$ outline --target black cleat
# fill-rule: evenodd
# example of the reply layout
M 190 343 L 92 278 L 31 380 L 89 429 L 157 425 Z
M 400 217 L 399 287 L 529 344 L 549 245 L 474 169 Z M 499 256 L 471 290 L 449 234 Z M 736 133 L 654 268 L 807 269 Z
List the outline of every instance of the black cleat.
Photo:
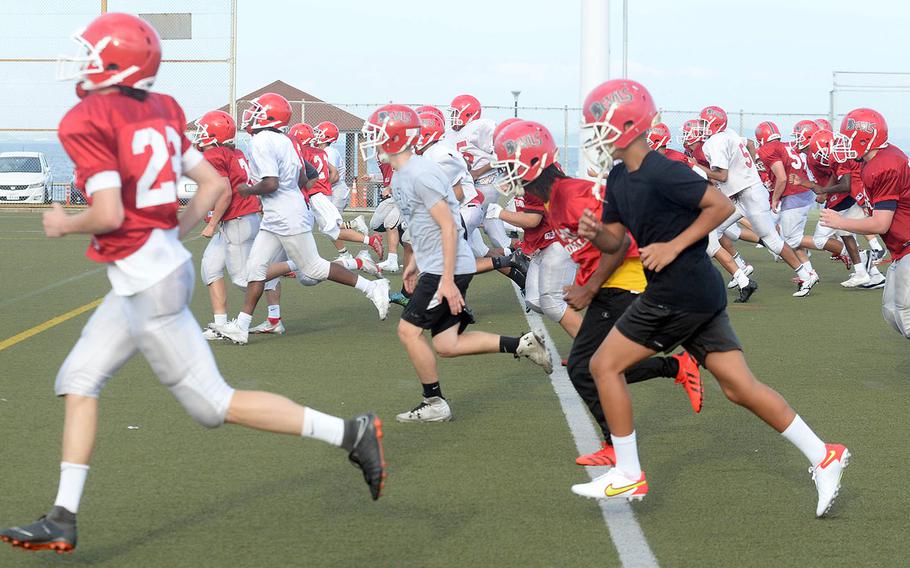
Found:
M 757 281 L 750 279 L 748 285 L 744 288 L 740 289 L 739 297 L 733 301 L 735 303 L 747 303 L 751 297 L 758 288 Z
M 517 284 L 520 289 L 524 290 L 526 286 L 526 273 L 515 267 L 511 267 L 508 274 L 506 274 L 507 277 Z
M 374 413 L 367 413 L 356 416 L 350 423 L 350 427 L 355 428 L 353 447 L 349 454 L 350 461 L 360 468 L 366 482 L 370 489 L 371 495 L 374 501 L 379 499 L 387 477 L 386 467 L 382 445 L 382 422 Z
M 41 517 L 35 523 L 22 527 L 16 527 L 0 530 L 0 541 L 7 542 L 13 546 L 32 551 L 47 550 L 53 550 L 59 554 L 72 552 L 76 548 L 77 540 L 76 515 L 63 507 L 55 506 L 48 514 Z
M 530 265 L 530 258 L 520 250 L 515 250 L 509 257 L 509 266 L 519 270 L 526 275 Z

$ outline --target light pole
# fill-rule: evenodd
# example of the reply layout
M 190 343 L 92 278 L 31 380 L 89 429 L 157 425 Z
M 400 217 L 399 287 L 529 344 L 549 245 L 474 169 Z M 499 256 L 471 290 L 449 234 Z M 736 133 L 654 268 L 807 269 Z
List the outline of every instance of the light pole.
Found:
M 518 116 L 518 99 L 521 92 L 520 90 L 512 90 L 511 93 L 513 97 L 514 101 L 514 117 L 517 118 Z

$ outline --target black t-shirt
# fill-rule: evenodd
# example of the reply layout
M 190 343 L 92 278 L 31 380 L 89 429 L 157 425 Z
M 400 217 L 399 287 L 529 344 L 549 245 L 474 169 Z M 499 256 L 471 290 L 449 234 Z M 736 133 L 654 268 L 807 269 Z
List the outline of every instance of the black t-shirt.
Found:
M 699 204 L 709 183 L 685 164 L 667 158 L 652 150 L 645 157 L 639 169 L 629 173 L 624 163 L 617 164 L 610 173 L 607 182 L 602 218 L 605 223 L 620 222 L 629 230 L 640 248 L 654 243 L 669 242 L 690 226 L 700 214 Z M 705 313 L 714 313 L 726 307 L 726 292 L 722 278 L 706 254 L 707 240 L 706 236 L 681 252 L 675 260 L 658 273 L 645 269 L 648 285 L 644 295 L 655 302 L 676 310 Z

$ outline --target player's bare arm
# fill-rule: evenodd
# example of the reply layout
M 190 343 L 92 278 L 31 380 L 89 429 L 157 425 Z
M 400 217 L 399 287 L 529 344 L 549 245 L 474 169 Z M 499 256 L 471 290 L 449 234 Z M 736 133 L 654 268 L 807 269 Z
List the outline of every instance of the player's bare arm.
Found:
M 618 223 L 603 224 L 589 209 L 585 209 L 582 216 L 579 220 L 578 229 L 579 236 L 588 239 L 601 251 L 611 254 L 615 253 L 621 249 L 627 239 L 626 229 L 622 224 Z
M 213 209 L 211 217 L 206 226 L 201 233 L 204 238 L 212 238 L 223 216 L 230 204 L 232 197 L 231 191 L 228 191 L 221 194 L 221 195 L 217 200 Z
M 70 234 L 92 234 L 96 235 L 110 232 L 120 227 L 124 219 L 124 211 L 119 187 L 96 190 L 92 195 L 92 203 L 86 210 L 74 215 L 68 215 L 59 203 L 54 203 L 51 210 L 43 214 L 43 224 L 46 236 L 51 237 L 60 237 Z
M 710 180 L 722 182 L 726 182 L 728 178 L 729 173 L 727 169 L 713 167 L 709 169 L 702 168 L 705 172 Z
M 330 185 L 334 185 L 340 180 L 340 175 L 336 167 L 330 163 L 327 164 L 329 172 L 329 181 Z
M 179 237 L 183 238 L 202 220 L 207 212 L 213 209 L 217 201 L 226 194 L 229 201 L 231 192 L 230 185 L 227 179 L 221 176 L 208 162 L 203 160 L 191 169 L 185 172 L 188 177 L 197 183 L 198 187 L 196 193 L 179 217 Z
M 276 192 L 279 187 L 279 182 L 277 177 L 269 176 L 264 178 L 252 186 L 248 186 L 241 191 L 239 191 L 243 196 L 254 195 L 265 195 Z
M 772 191 L 771 204 L 772 211 L 778 211 L 780 206 L 780 201 L 787 184 L 787 177 L 783 162 L 777 161 L 771 164 L 770 168 L 775 177 L 775 179 Z
M 472 178 L 476 180 L 484 176 L 489 173 L 494 168 L 489 163 L 476 169 L 471 170 L 471 174 Z
M 461 183 L 457 183 L 452 188 L 456 198 L 456 200 L 460 202 L 464 200 L 464 190 Z
M 879 209 L 874 210 L 872 216 L 861 219 L 847 219 L 837 212 L 829 209 L 825 209 L 820 211 L 820 223 L 824 226 L 859 234 L 871 234 L 880 235 L 888 232 L 891 226 L 895 211 Z
M 509 223 L 517 227 L 525 229 L 538 227 L 543 219 L 543 215 L 537 213 L 521 212 L 515 212 L 506 210 L 497 204 L 492 204 L 488 207 L 487 218 L 497 218 Z

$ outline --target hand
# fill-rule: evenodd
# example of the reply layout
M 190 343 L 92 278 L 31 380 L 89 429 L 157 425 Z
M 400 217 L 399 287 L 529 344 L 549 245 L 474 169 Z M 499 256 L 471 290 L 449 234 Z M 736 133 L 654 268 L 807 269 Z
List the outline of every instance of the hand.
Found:
M 372 180 L 371 176 L 368 174 L 364 174 L 357 177 L 357 181 L 364 184 L 370 183 Z
M 488 206 L 485 218 L 488 219 L 499 219 L 503 208 L 498 203 L 493 203 Z
M 590 209 L 585 209 L 582 216 L 579 220 L 578 227 L 578 235 L 592 241 L 599 235 L 603 228 L 601 221 L 598 219 Z
M 779 212 L 780 204 L 780 199 L 776 200 L 772 198 L 771 204 L 770 205 L 772 212 L 777 213 Z
M 586 286 L 573 285 L 563 287 L 564 294 L 564 298 L 568 305 L 575 310 L 583 310 L 589 306 L 595 294 L 595 291 Z
M 214 234 L 216 229 L 215 225 L 208 223 L 202 231 L 200 235 L 208 239 L 212 238 Z
M 651 270 L 655 272 L 659 272 L 664 268 L 675 260 L 680 251 L 676 250 L 672 243 L 655 243 L 639 249 L 640 255 L 644 268 Z
M 817 195 L 815 199 L 816 203 L 822 204 L 826 202 L 826 198 L 824 195 L 820 194 L 818 195 Z
M 66 235 L 65 227 L 69 216 L 59 203 L 53 203 L 51 210 L 43 213 L 43 225 L 45 233 L 47 237 L 56 238 Z
M 822 209 L 820 212 L 819 222 L 822 226 L 834 229 L 843 229 L 842 223 L 844 219 L 840 214 L 835 211 L 828 209 Z
M 410 263 L 405 269 L 402 276 L 405 291 L 409 294 L 413 293 L 419 276 L 419 272 L 415 263 Z
M 791 185 L 802 185 L 803 181 L 798 175 L 794 174 L 789 174 L 791 175 L 787 178 L 787 182 Z
M 439 287 L 436 293 L 435 298 L 439 301 L 445 300 L 448 304 L 452 315 L 457 315 L 462 312 L 464 305 L 464 300 L 460 291 L 455 284 L 454 280 L 450 280 L 443 278 L 440 282 Z

